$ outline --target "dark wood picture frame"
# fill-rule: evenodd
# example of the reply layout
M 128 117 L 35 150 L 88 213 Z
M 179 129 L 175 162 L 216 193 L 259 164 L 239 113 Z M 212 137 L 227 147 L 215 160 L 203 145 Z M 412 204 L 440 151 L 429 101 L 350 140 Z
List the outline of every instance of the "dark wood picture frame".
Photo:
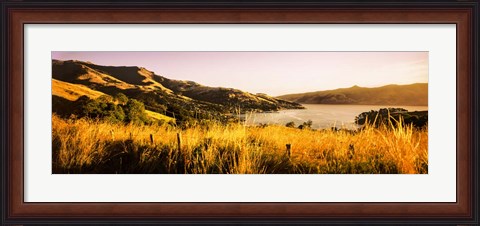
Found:
M 310 1 L 272 2 L 250 1 L 215 1 L 199 3 L 182 1 L 170 2 L 143 1 L 139 3 L 131 1 L 104 2 L 82 1 L 1 1 L 2 64 L 1 115 L 2 134 L 1 138 L 2 224 L 97 223 L 207 223 L 268 223 L 272 224 L 289 223 L 382 223 L 479 224 L 478 193 L 478 152 L 479 106 L 478 91 L 480 86 L 478 74 L 479 54 L 478 40 L 479 24 L 479 3 L 475 1 L 375 1 L 363 2 L 338 1 L 328 2 Z M 343 23 L 382 23 L 386 24 L 413 23 L 456 24 L 457 28 L 457 151 L 457 202 L 453 203 L 25 203 L 23 197 L 24 98 L 23 75 L 23 25 L 32 23 L 62 23 L 66 24 L 83 23 L 127 23 L 131 24 L 152 23 Z

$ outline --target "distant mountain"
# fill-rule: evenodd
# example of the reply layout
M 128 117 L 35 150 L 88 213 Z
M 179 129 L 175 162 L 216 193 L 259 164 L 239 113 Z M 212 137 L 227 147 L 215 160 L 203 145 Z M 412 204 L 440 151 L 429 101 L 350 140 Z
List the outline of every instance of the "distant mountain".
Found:
M 170 79 L 156 74 L 142 67 L 128 66 L 107 66 L 97 65 L 87 62 L 70 60 L 68 61 L 52 60 L 52 88 L 55 106 L 73 106 L 67 103 L 61 104 L 61 102 L 74 101 L 83 96 L 93 99 L 103 95 L 115 96 L 119 93 L 123 93 L 129 98 L 133 98 L 143 102 L 147 110 L 162 113 L 175 118 L 190 117 L 223 117 L 222 115 L 248 111 L 276 111 L 282 109 L 288 109 L 303 108 L 300 104 L 275 98 L 264 94 L 254 94 L 231 88 L 215 87 L 208 87 L 192 81 L 183 81 Z M 69 109 L 65 107 L 61 109 Z
M 368 88 L 356 86 L 331 90 L 286 95 L 278 96 L 277 98 L 289 101 L 306 104 L 348 104 L 371 105 L 393 105 L 428 106 L 428 83 L 414 83 L 416 84 L 404 85 L 389 85 L 373 88 Z

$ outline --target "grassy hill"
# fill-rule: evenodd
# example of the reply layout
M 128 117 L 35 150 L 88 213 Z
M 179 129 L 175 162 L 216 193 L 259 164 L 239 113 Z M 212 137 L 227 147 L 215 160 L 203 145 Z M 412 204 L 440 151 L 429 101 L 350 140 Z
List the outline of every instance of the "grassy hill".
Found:
M 68 116 L 79 111 L 79 105 L 80 99 L 86 97 L 90 99 L 96 99 L 102 96 L 110 96 L 106 94 L 92 89 L 80 84 L 74 84 L 57 80 L 52 78 L 52 90 L 53 100 L 52 111 L 59 115 Z M 156 121 L 175 122 L 175 119 L 173 118 L 157 112 L 146 110 L 145 112 L 150 119 Z
M 294 109 L 303 108 L 300 104 L 271 97 L 265 94 L 253 94 L 232 88 L 216 87 L 212 87 L 204 86 L 198 83 L 191 81 L 172 80 L 161 76 L 157 76 L 156 79 L 160 83 L 174 92 L 190 98 L 202 101 L 209 102 L 226 106 L 231 110 L 236 110 L 235 108 L 255 109 L 259 110 L 272 111 L 283 109 Z
M 97 98 L 105 94 L 101 92 L 93 90 L 83 85 L 78 84 L 74 84 L 57 80 L 56 79 L 52 79 L 52 95 L 62 97 L 66 99 L 71 101 L 75 101 L 82 96 L 86 96 L 93 99 Z
M 72 106 L 66 101 L 74 101 L 84 95 L 89 98 L 93 99 L 103 94 L 112 97 L 120 93 L 124 94 L 129 98 L 138 100 L 144 103 L 147 110 L 182 120 L 190 118 L 225 119 L 225 115 L 233 113 L 251 111 L 276 111 L 282 109 L 303 108 L 300 104 L 282 100 L 262 94 L 253 94 L 236 89 L 219 87 L 207 87 L 192 81 L 183 81 L 170 79 L 156 74 L 142 67 L 128 66 L 123 67 L 97 65 L 87 62 L 70 60 L 68 61 L 52 60 L 52 80 L 54 100 L 57 105 Z M 63 111 L 68 111 L 69 107 L 62 107 Z
M 306 104 L 350 104 L 373 105 L 399 105 L 420 106 L 424 106 L 428 105 L 428 83 L 414 83 L 416 84 L 404 85 L 389 85 L 373 88 L 368 88 L 356 86 L 348 88 L 304 93 L 294 94 L 290 94 L 277 97 L 278 98 L 290 101 Z

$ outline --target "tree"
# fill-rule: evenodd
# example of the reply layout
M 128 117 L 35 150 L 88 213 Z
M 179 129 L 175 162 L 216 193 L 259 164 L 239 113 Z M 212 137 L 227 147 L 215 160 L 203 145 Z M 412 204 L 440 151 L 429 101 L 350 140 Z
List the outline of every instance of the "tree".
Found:
M 82 114 L 90 118 L 97 118 L 102 117 L 103 113 L 103 109 L 102 102 L 99 101 L 94 99 L 88 99 L 82 107 Z
M 127 103 L 129 99 L 128 98 L 125 94 L 121 93 L 117 93 L 115 96 L 115 99 L 119 101 L 119 103 L 124 104 L 126 104 Z
M 121 107 L 108 100 L 112 100 L 102 96 L 96 99 L 90 99 L 86 100 L 82 106 L 82 114 L 87 117 L 92 118 L 101 118 L 109 121 L 115 123 L 124 121 L 125 117 L 124 111 Z
M 108 95 L 102 95 L 96 99 L 98 101 L 102 103 L 106 103 L 113 102 L 113 97 L 112 97 Z
M 108 102 L 107 107 L 104 111 L 104 118 L 109 121 L 115 123 L 119 122 L 123 122 L 125 119 L 125 114 L 121 106 L 119 106 L 113 103 L 109 103 Z
M 143 103 L 134 99 L 129 99 L 125 106 L 124 107 L 126 119 L 127 122 L 130 122 L 136 124 L 142 124 L 149 121 L 145 111 L 145 107 Z

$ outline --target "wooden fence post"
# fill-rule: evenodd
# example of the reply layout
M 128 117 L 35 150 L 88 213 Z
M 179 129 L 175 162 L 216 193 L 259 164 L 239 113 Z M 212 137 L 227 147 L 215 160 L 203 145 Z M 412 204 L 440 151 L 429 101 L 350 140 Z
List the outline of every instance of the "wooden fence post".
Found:
M 181 132 L 178 132 L 177 135 L 178 151 L 183 157 L 184 173 L 187 173 L 187 157 L 185 152 L 182 152 L 182 148 L 181 150 L 182 143 Z
M 177 137 L 178 151 L 181 151 L 182 141 L 181 136 L 181 132 L 179 132 L 178 134 L 177 132 Z
M 289 158 L 290 158 L 291 154 L 291 144 L 286 144 L 286 153 Z

